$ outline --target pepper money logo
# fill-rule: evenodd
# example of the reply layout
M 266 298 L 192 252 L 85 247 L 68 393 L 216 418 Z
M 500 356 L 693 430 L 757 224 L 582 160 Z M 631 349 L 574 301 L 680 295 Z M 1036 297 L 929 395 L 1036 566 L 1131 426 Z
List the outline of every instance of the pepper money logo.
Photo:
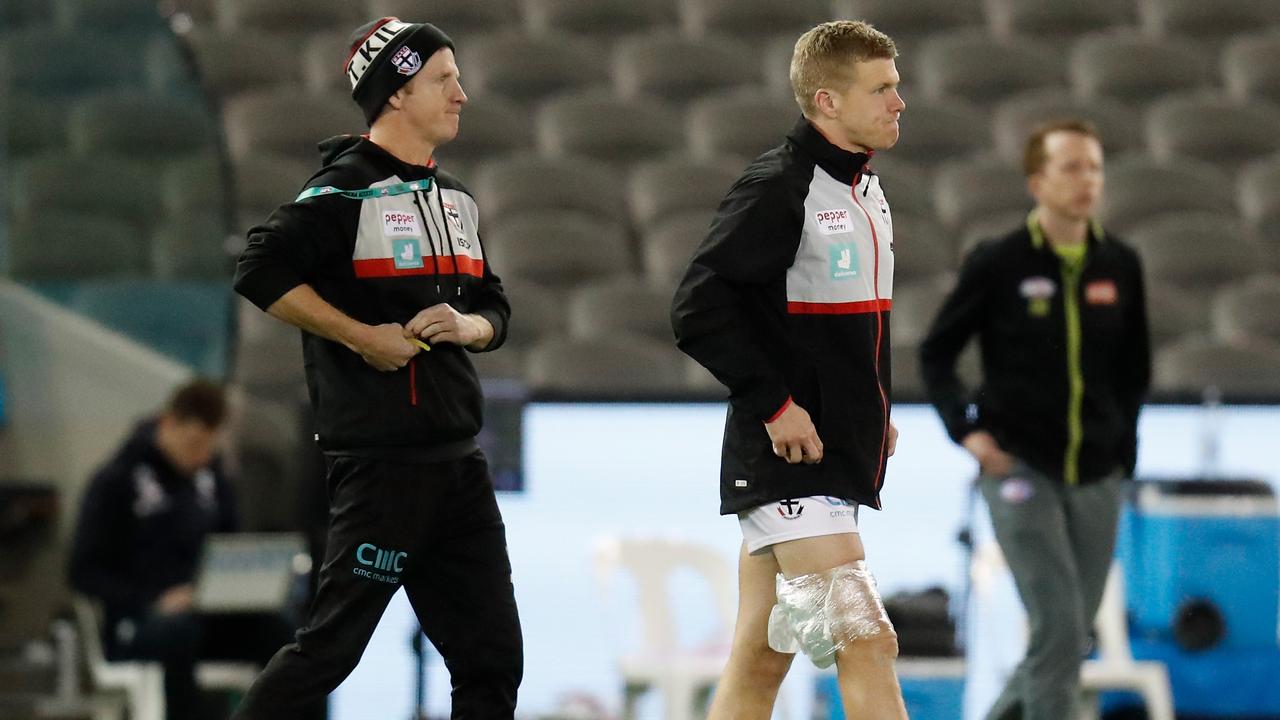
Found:
M 370 543 L 363 543 L 356 548 L 355 556 L 358 566 L 352 569 L 354 575 L 381 582 L 396 584 L 400 582 L 400 574 L 404 569 L 404 563 L 408 556 L 406 552 L 380 548 Z M 371 568 L 381 572 L 375 572 L 367 568 Z

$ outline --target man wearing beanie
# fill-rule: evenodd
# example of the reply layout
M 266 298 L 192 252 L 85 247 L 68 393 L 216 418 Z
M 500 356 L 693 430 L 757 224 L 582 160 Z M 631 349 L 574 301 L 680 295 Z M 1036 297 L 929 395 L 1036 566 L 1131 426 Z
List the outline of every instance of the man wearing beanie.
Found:
M 457 135 L 464 95 L 450 39 L 435 26 L 382 18 L 355 31 L 344 68 L 370 127 L 369 135 L 334 137 L 320 144 L 324 167 L 307 182 L 301 194 L 251 230 L 235 276 L 235 290 L 268 313 L 302 329 L 307 381 L 316 419 L 316 438 L 326 458 L 330 510 L 327 548 L 307 626 L 270 661 L 234 715 L 240 720 L 288 720 L 326 697 L 353 670 L 392 595 L 403 585 L 425 633 L 442 655 L 452 678 L 452 718 L 512 718 L 523 669 L 522 641 L 503 526 L 485 459 L 474 439 L 482 425 L 480 385 L 467 353 L 497 350 L 506 337 L 510 307 L 482 246 L 475 199 L 457 179 L 437 168 L 433 152 Z

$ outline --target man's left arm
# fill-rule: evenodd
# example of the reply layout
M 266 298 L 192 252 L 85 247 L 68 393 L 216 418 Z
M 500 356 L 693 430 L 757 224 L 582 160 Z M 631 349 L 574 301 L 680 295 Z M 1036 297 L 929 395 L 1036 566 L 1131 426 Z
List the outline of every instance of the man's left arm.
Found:
M 1126 450 L 1125 465 L 1126 474 L 1131 477 L 1136 466 L 1137 454 L 1137 425 L 1139 413 L 1150 387 L 1151 365 L 1150 335 L 1147 315 L 1145 285 L 1141 262 L 1136 253 L 1131 255 L 1131 270 L 1132 295 L 1126 311 L 1124 350 L 1120 354 L 1120 368 L 1118 388 L 1129 423 L 1128 429 L 1130 436 Z

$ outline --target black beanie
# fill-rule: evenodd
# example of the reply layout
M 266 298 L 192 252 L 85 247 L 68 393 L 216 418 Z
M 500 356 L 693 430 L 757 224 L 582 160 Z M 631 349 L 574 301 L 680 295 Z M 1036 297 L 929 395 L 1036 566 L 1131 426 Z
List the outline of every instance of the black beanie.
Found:
M 444 47 L 454 49 L 453 43 L 441 30 L 428 23 L 404 23 L 394 17 L 385 17 L 361 26 L 351 36 L 345 69 L 352 86 L 352 97 L 361 108 L 368 124 L 372 125 L 391 96 L 414 76 L 434 53 Z

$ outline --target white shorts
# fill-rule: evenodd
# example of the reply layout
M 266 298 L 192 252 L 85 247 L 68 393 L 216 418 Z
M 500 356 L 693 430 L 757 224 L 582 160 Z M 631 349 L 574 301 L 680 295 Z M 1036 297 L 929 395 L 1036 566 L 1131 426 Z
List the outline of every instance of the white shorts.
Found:
M 813 496 L 796 499 L 787 499 L 767 504 L 739 514 L 740 523 L 749 554 L 759 554 L 775 544 L 798 539 L 835 534 L 859 532 L 857 521 L 859 506 L 854 502 L 826 496 Z

